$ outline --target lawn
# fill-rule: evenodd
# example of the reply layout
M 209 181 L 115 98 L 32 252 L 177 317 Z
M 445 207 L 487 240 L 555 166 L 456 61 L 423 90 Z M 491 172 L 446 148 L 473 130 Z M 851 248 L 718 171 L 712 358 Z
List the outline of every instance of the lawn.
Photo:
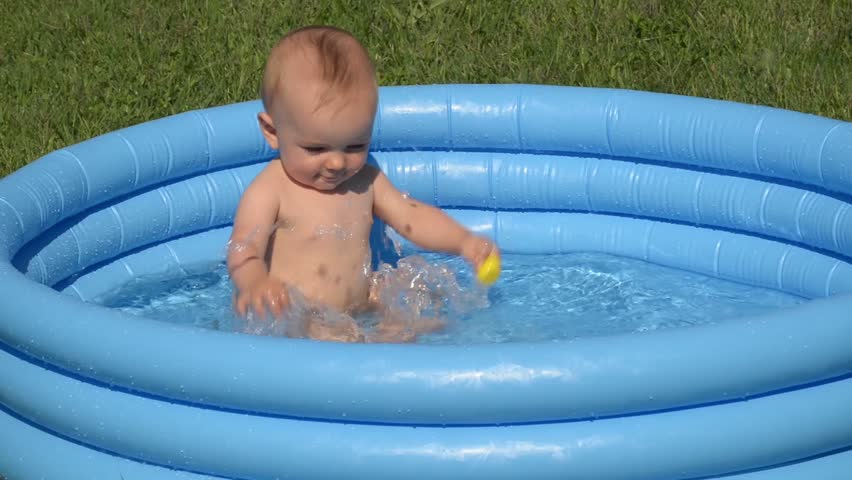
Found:
M 318 2 L 290 0 L 180 0 L 118 1 L 86 0 L 50 2 L 0 0 L 0 161 L 1 176 L 50 151 L 108 131 L 182 111 L 257 98 L 260 74 L 267 49 L 288 29 L 306 24 L 327 23 L 346 28 L 361 38 L 376 60 L 381 85 L 445 83 L 534 83 L 624 88 L 693 95 L 774 106 L 852 121 L 852 3 L 848 0 L 596 0 L 385 1 L 355 0 Z

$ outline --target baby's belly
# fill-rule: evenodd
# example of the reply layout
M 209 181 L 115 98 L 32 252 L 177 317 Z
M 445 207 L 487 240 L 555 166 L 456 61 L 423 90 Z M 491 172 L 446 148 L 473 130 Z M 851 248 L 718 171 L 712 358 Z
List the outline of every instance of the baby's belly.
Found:
M 371 253 L 369 247 L 336 246 L 320 245 L 315 244 L 301 248 L 284 248 L 274 251 L 270 259 L 270 274 L 297 289 L 310 301 L 322 304 L 343 312 L 352 312 L 365 308 L 369 297 L 371 269 L 370 258 Z
M 369 279 L 362 276 L 355 278 L 342 278 L 339 283 L 331 283 L 318 281 L 308 278 L 292 276 L 284 274 L 282 280 L 289 285 L 296 288 L 311 302 L 327 306 L 341 312 L 352 313 L 366 309 L 369 296 L 370 286 Z

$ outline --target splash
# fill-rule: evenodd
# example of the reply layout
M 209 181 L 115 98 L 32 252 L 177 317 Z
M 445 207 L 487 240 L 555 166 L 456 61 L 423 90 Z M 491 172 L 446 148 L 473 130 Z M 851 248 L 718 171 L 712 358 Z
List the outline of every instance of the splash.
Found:
M 254 246 L 258 238 L 268 238 L 277 232 L 291 232 L 295 231 L 295 226 L 286 218 L 282 218 L 273 224 L 268 226 L 258 226 L 242 241 L 237 241 L 229 240 L 226 245 L 225 250 L 227 255 L 233 252 L 241 253 Z
M 486 290 L 474 284 L 468 287 L 462 285 L 454 271 L 446 266 L 430 263 L 420 256 L 414 255 L 400 259 L 396 268 L 384 262 L 371 275 L 371 306 L 369 310 L 351 315 L 308 300 L 295 287 L 288 287 L 290 305 L 282 315 L 275 318 L 249 313 L 248 317 L 235 323 L 235 330 L 246 334 L 347 342 L 408 342 L 416 340 L 418 336 L 449 327 L 452 322 L 460 321 L 466 314 L 490 306 Z
M 346 226 L 339 224 L 334 224 L 330 225 L 320 224 L 314 230 L 314 235 L 319 238 L 326 237 L 333 237 L 339 240 L 351 240 L 353 237 L 353 231 Z
M 385 248 L 393 247 L 392 248 L 397 257 L 403 257 L 403 247 L 402 242 L 398 233 L 390 226 L 385 226 L 385 235 L 383 236 L 383 240 Z
M 451 267 L 427 262 L 422 256 L 414 255 L 403 257 L 404 248 L 400 236 L 387 226 L 383 238 L 386 248 L 396 253 L 397 267 L 380 259 L 378 270 L 374 271 L 369 247 L 361 263 L 364 278 L 370 283 L 370 299 L 364 299 L 368 306 L 357 312 L 340 312 L 327 306 L 310 301 L 296 287 L 288 286 L 289 304 L 284 313 L 276 318 L 250 312 L 247 317 L 234 321 L 234 330 L 253 335 L 278 336 L 352 342 L 397 341 L 412 341 L 419 335 L 438 330 L 460 319 L 470 312 L 489 306 L 486 290 L 474 282 L 468 287 L 462 285 Z M 285 218 L 273 225 L 258 228 L 242 242 L 228 242 L 228 252 L 242 251 L 252 246 L 261 235 L 292 232 L 297 229 Z M 354 236 L 352 226 L 339 224 L 321 224 L 312 227 L 311 235 L 352 242 Z
M 437 318 L 458 318 L 474 310 L 489 307 L 486 290 L 475 285 L 467 289 L 461 286 L 454 271 L 444 265 L 431 264 L 417 254 L 400 259 L 396 268 L 388 264 L 382 264 L 372 277 L 373 291 L 381 312 L 392 317 L 408 319 L 414 322 L 424 317 Z
M 234 330 L 243 333 L 265 336 L 280 336 L 294 338 L 308 338 L 321 337 L 328 340 L 351 342 L 363 341 L 363 336 L 352 317 L 344 313 L 340 313 L 326 306 L 313 303 L 304 297 L 299 290 L 293 287 L 287 287 L 290 303 L 287 309 L 278 317 L 263 315 L 258 315 L 250 311 L 244 319 L 238 319 L 234 324 Z

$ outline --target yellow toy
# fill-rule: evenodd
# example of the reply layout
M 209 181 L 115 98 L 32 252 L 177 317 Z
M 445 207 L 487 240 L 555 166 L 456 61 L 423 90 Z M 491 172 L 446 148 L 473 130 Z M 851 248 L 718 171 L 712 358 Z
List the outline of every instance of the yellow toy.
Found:
M 485 259 L 479 268 L 477 273 L 477 277 L 480 282 L 485 285 L 490 285 L 496 282 L 500 275 L 501 269 L 500 257 L 493 253 Z

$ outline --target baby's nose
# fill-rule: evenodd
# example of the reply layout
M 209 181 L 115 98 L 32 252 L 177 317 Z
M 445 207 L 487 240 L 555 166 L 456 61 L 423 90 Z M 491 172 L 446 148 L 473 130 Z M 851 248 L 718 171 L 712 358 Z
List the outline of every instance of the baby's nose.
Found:
M 342 170 L 345 166 L 346 163 L 343 154 L 335 152 L 330 152 L 326 158 L 325 167 L 328 170 Z

